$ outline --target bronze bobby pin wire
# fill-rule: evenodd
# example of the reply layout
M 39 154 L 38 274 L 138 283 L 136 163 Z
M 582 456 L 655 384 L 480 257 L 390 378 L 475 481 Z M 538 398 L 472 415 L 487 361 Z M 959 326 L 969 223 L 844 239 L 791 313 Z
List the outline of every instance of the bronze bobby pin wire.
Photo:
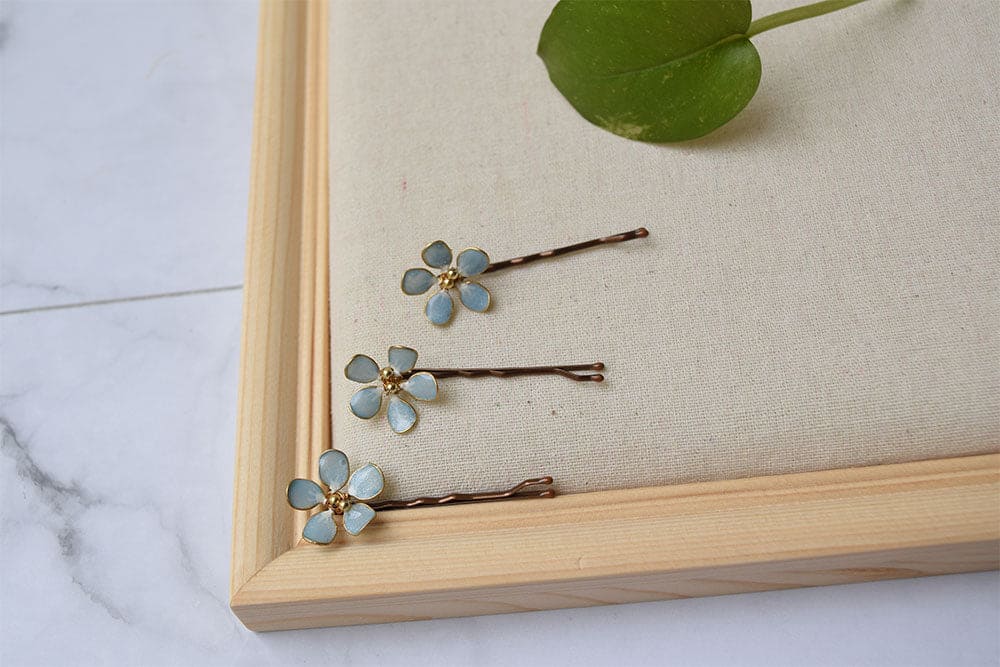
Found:
M 494 492 L 466 493 L 454 493 L 440 497 L 420 497 L 409 500 L 388 500 L 369 503 L 372 508 L 378 511 L 406 509 L 424 506 L 438 506 L 448 504 L 462 504 L 526 498 L 554 498 L 557 492 L 550 486 L 554 479 L 550 476 L 543 477 L 527 479 L 507 490 Z
M 437 378 L 463 377 L 470 378 L 490 376 L 500 378 L 530 375 L 558 375 L 578 382 L 601 382 L 605 379 L 602 373 L 579 373 L 575 371 L 599 371 L 605 368 L 603 362 L 597 362 L 592 364 L 522 367 L 449 369 L 414 369 L 402 375 L 405 378 L 420 372 L 429 373 Z
M 522 266 L 539 260 L 558 256 L 595 247 L 601 245 L 617 243 L 646 237 L 650 234 L 646 228 L 641 227 L 634 230 L 610 236 L 603 237 L 529 255 L 510 259 L 498 262 L 490 263 L 482 273 L 489 273 L 513 267 Z

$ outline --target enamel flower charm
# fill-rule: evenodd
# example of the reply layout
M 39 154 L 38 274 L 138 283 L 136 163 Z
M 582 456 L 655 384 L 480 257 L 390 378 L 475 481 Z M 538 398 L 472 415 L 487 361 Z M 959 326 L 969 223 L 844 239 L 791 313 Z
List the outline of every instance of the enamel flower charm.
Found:
M 404 393 L 417 400 L 429 401 L 437 398 L 437 380 L 430 372 L 413 372 L 417 358 L 417 352 L 411 348 L 400 346 L 391 346 L 388 351 L 389 365 L 380 369 L 373 359 L 364 355 L 355 355 L 345 367 L 345 375 L 349 380 L 360 383 L 379 382 L 375 385 L 364 387 L 356 391 L 350 399 L 350 410 L 356 417 L 369 420 L 380 412 L 383 396 L 388 396 L 387 419 L 392 430 L 399 434 L 405 433 L 415 425 L 417 418 L 416 410 L 399 395 Z
M 384 479 L 381 470 L 371 462 L 354 471 L 348 480 L 349 465 L 347 455 L 337 449 L 330 449 L 319 457 L 319 476 L 327 490 L 311 480 L 296 478 L 289 483 L 287 490 L 288 503 L 295 509 L 310 510 L 320 505 L 324 509 L 311 517 L 303 529 L 303 538 L 312 543 L 323 545 L 331 543 L 337 535 L 337 525 L 334 519 L 335 514 L 342 516 L 342 524 L 345 530 L 352 535 L 358 535 L 375 516 L 375 509 L 361 501 L 373 499 L 383 491 Z
M 413 268 L 406 271 L 402 277 L 401 286 L 403 292 L 408 295 L 419 295 L 428 291 L 436 282 L 440 290 L 431 296 L 425 307 L 425 315 L 435 325 L 445 325 L 451 320 L 453 312 L 453 301 L 450 292 L 457 289 L 461 301 L 467 308 L 476 312 L 484 312 L 490 307 L 491 297 L 489 291 L 471 278 L 484 272 L 490 266 L 490 259 L 485 252 L 477 248 L 467 248 L 459 253 L 455 265 L 451 267 L 452 251 L 445 242 L 438 240 L 423 248 L 421 256 L 426 265 L 443 272 L 436 275 L 424 268 Z

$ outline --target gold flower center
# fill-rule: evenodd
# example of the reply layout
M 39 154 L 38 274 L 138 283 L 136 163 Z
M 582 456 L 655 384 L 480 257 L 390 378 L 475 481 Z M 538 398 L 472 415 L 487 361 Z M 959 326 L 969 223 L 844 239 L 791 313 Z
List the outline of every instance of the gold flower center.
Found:
M 460 278 L 460 275 L 456 268 L 450 268 L 438 276 L 438 282 L 441 289 L 446 290 L 452 289 L 457 283 Z
M 328 509 L 332 510 L 335 514 L 342 515 L 349 509 L 352 503 L 348 494 L 340 491 L 332 491 L 326 495 L 325 505 Z
M 379 375 L 385 392 L 389 394 L 394 394 L 399 392 L 401 388 L 400 385 L 403 379 L 390 367 L 388 366 L 381 369 Z

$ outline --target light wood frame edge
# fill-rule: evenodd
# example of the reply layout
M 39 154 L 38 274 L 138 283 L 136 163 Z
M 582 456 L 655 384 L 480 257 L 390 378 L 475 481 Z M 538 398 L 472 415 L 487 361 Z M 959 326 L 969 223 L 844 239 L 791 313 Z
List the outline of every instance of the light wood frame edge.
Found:
M 480 506 L 458 506 L 384 513 L 361 538 L 328 548 L 298 543 L 304 516 L 288 510 L 283 494 L 289 478 L 309 475 L 320 452 L 329 447 L 330 391 L 328 282 L 327 7 L 323 0 L 262 1 L 247 252 L 235 483 L 231 607 L 251 630 L 268 630 L 406 620 L 685 597 L 993 569 L 1000 553 L 1000 457 L 992 455 L 719 482 L 585 494 Z

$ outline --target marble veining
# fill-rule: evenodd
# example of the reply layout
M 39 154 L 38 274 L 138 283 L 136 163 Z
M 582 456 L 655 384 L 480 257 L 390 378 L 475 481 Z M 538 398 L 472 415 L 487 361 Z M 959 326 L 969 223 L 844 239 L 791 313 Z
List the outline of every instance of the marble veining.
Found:
M 60 548 L 60 552 L 70 570 L 75 571 L 79 566 L 81 536 L 73 521 L 74 515 L 85 509 L 104 504 L 103 500 L 95 497 L 76 484 L 64 484 L 42 470 L 33 459 L 27 446 L 17 438 L 13 428 L 7 421 L 0 419 L 1 438 L 0 451 L 14 461 L 18 477 L 32 486 L 43 507 L 56 521 L 53 527 Z M 93 603 L 101 608 L 112 618 L 119 621 L 126 621 L 124 614 L 109 599 L 74 572 L 70 576 L 72 581 Z
M 26 442 L 18 437 L 12 425 L 4 419 L 0 419 L 0 452 L 15 464 L 17 478 L 32 487 L 36 499 L 40 501 L 40 509 L 47 511 L 49 520 L 45 524 L 55 535 L 63 561 L 69 572 L 71 581 L 92 602 L 114 620 L 127 624 L 131 622 L 123 608 L 118 605 L 111 596 L 102 591 L 92 572 L 82 560 L 88 536 L 79 528 L 80 516 L 89 510 L 128 511 L 133 508 L 88 490 L 76 482 L 62 482 L 46 471 L 34 460 Z M 191 586 L 211 598 L 223 608 L 228 604 L 203 582 L 183 533 L 177 532 L 165 520 L 159 508 L 154 503 L 146 503 L 137 509 L 152 516 L 165 533 L 173 536 L 179 557 L 177 563 Z
M 0 655 L 35 656 L 23 665 L 55 661 L 70 636 L 85 664 L 95 664 L 105 645 L 121 645 L 121 661 L 144 665 L 140 657 L 154 648 L 167 658 L 149 664 L 171 664 L 205 655 L 211 646 L 243 631 L 228 609 L 228 548 L 205 537 L 230 533 L 232 430 L 225 422 L 233 418 L 235 393 L 227 386 L 236 376 L 239 294 L 222 294 L 3 316 L 3 372 L 0 378 L 0 476 L 3 492 L 0 517 L 3 527 L 3 632 Z M 42 627 L 61 641 L 30 641 Z M 184 637 L 187 649 L 170 648 L 170 637 Z M 200 327 L 178 327 L 174 321 L 200 321 Z

